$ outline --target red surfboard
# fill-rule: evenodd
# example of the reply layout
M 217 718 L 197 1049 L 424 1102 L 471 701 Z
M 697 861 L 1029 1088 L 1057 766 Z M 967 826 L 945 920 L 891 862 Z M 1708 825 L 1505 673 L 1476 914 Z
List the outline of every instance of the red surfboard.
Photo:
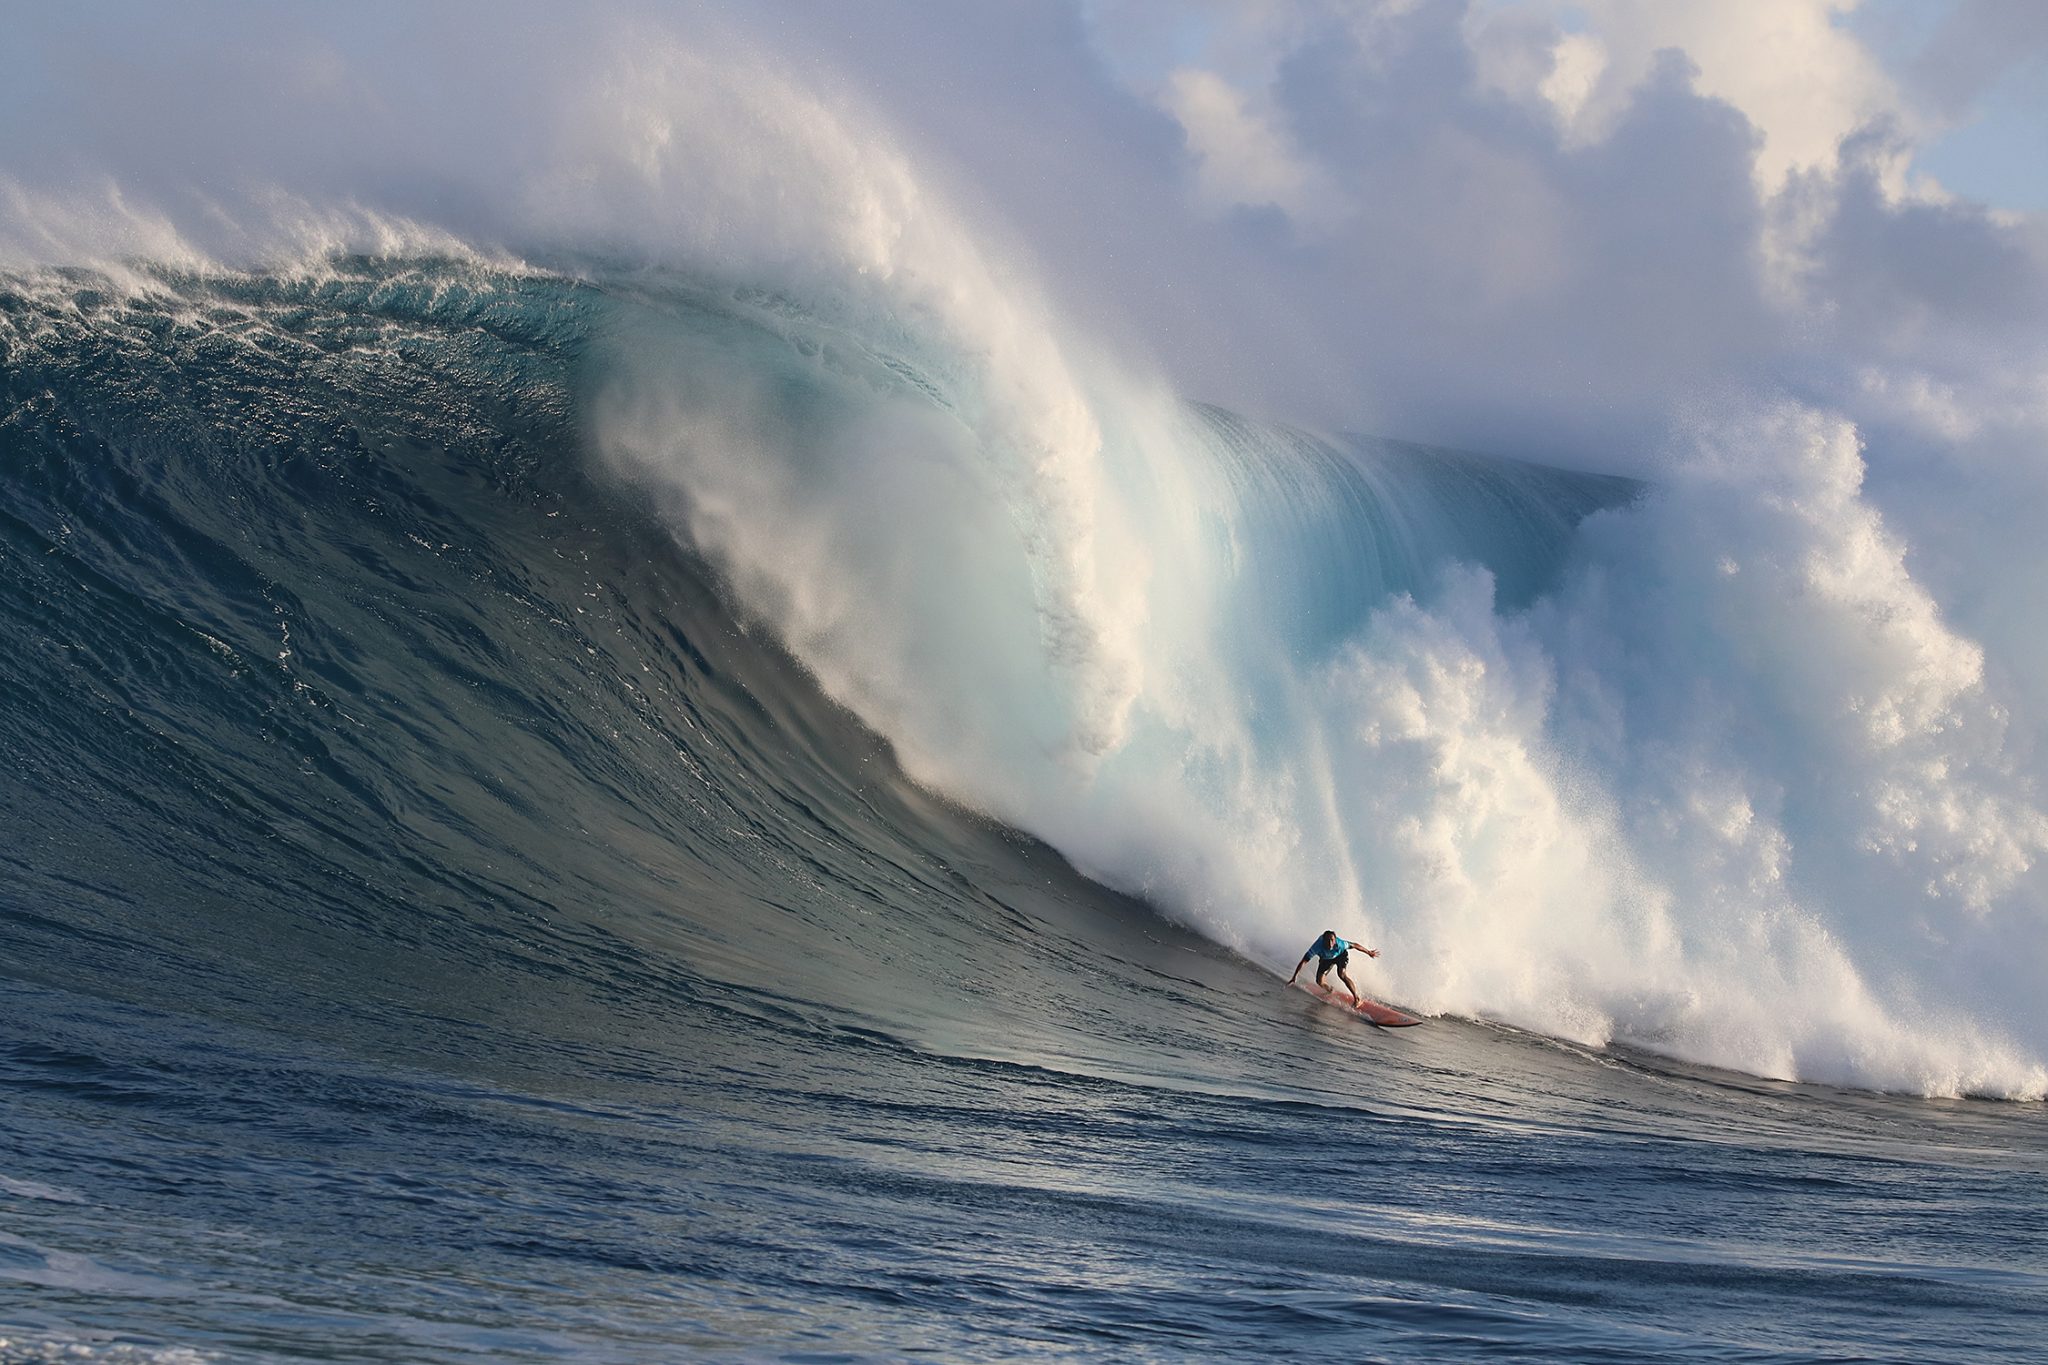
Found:
M 1290 984 L 1328 1003 L 1360 1016 L 1380 1027 L 1404 1027 L 1418 1025 L 1422 1020 L 1394 1008 L 1366 998 L 1354 1006 L 1348 993 L 1339 993 L 1311 982 L 1298 980 Z

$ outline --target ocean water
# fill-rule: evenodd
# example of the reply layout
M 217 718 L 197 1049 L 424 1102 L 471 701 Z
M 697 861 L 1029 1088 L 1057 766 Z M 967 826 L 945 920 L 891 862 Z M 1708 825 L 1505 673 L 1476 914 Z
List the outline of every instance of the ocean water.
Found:
M 1987 950 L 1921 973 L 1872 952 L 1900 922 L 1828 842 L 1848 817 L 1787 779 L 1772 815 L 1795 874 L 1748 899 L 1728 841 L 1702 853 L 1660 784 L 1684 771 L 1705 825 L 1718 773 L 1607 755 L 1585 735 L 1665 723 L 1647 699 L 1754 680 L 1609 625 L 1661 590 L 1668 626 L 1773 529 L 1728 513 L 1705 580 L 1682 552 L 1705 507 L 1626 480 L 1280 427 L 1147 394 L 1063 407 L 1030 348 L 963 355 L 834 302 L 670 273 L 345 257 L 282 273 L 40 270 L 0 288 L 0 1208 L 0 1361 L 1363 1358 L 1373 1360 L 2032 1360 L 2048 1293 L 2048 1127 L 2028 972 Z M 1432 1017 L 1383 1033 L 1280 985 L 1298 946 L 1326 921 L 1385 950 L 1359 983 Z M 1739 762 L 1776 773 L 1812 759 L 1797 712 L 1758 706 Z M 1667 727 L 1657 753 L 1728 742 Z

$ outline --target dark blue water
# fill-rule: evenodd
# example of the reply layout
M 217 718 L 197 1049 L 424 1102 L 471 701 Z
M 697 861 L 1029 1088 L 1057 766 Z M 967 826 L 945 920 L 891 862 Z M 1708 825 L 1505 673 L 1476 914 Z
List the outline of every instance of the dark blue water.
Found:
M 2039 1105 L 1931 1101 L 1768 1083 L 1451 1020 L 1377 1033 L 1077 875 L 1048 849 L 905 783 L 888 752 L 741 616 L 638 496 L 591 471 L 578 410 L 620 294 L 593 282 L 356 262 L 318 280 L 166 279 L 142 296 L 87 275 L 15 282 L 0 304 L 0 1172 L 0 1360 L 535 1360 L 1351 1357 L 1385 1360 L 2031 1360 L 2048 1294 L 2048 1128 Z

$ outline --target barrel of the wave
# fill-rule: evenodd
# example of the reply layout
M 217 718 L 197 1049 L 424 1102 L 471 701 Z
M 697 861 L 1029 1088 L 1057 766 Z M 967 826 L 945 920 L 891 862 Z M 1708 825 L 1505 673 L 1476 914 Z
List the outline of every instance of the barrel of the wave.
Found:
M 1404 1027 L 1419 1024 L 1421 1019 L 1366 997 L 1356 987 L 1348 975 L 1350 944 L 1331 930 L 1326 930 L 1310 945 L 1288 978 L 1287 984 L 1298 988 L 1328 1003 L 1354 1013 L 1379 1027 Z M 1323 977 L 1333 970 L 1349 991 L 1351 998 L 1347 1000 L 1323 984 Z M 1312 983 L 1298 982 L 1299 969 L 1312 960 L 1318 961 L 1315 979 Z M 1361 947 L 1360 951 L 1369 957 L 1376 958 L 1380 955 L 1376 949 Z

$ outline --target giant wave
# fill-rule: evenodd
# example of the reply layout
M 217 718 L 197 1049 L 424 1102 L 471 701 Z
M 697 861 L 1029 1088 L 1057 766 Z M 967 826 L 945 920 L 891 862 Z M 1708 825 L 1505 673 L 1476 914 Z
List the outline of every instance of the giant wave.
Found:
M 1428 1011 L 1499 1020 L 1585 1043 L 1625 1042 L 1757 1073 L 1939 1094 L 2040 1095 L 2041 1049 L 2007 945 L 2041 932 L 2024 892 L 2042 821 L 2000 749 L 1975 647 L 1947 633 L 1857 489 L 1854 435 L 1799 412 L 1767 412 L 1744 436 L 1793 448 L 1784 486 L 1760 498 L 1709 459 L 1665 487 L 1362 438 L 1328 438 L 1180 401 L 1013 319 L 981 347 L 926 310 L 669 271 L 494 269 L 473 259 L 335 258 L 287 274 L 45 271 L 16 278 L 5 307 L 11 455 L 11 738 L 48 801 L 16 815 L 62 848 L 127 846 L 90 877 L 65 859 L 16 866 L 15 876 L 70 885 L 177 878 L 201 903 L 208 859 L 346 920 L 384 896 L 379 933 L 430 936 L 400 905 L 532 900 L 584 843 L 636 850 L 710 897 L 764 875 L 726 842 L 692 837 L 684 772 L 728 760 L 677 740 L 663 682 L 606 641 L 658 635 L 689 568 L 650 569 L 643 506 L 702 562 L 743 629 L 764 632 L 879 737 L 912 780 L 894 817 L 859 798 L 869 757 L 828 748 L 820 831 L 877 822 L 913 849 L 920 789 L 1032 833 L 1091 876 L 1252 957 L 1279 964 L 1327 922 L 1383 944 L 1384 992 Z M 840 862 L 763 852 L 810 889 L 828 920 L 867 898 Z M 630 560 L 633 600 L 534 581 L 594 555 Z M 570 540 L 505 530 L 506 508 L 563 498 Z M 552 835 L 503 844 L 499 805 Z M 563 492 L 595 473 L 610 504 Z

